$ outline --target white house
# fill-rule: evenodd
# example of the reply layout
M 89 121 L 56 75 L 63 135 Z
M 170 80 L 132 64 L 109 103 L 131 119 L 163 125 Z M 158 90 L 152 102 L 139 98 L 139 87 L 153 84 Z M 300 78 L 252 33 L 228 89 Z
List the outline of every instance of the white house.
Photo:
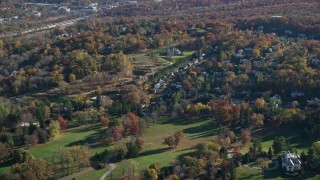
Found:
M 59 7 L 57 11 L 60 13 L 65 14 L 66 13 L 70 13 L 71 9 L 67 7 L 63 6 L 61 7 Z
M 40 124 L 37 122 L 33 123 L 27 122 L 21 122 L 20 127 L 30 127 L 30 125 L 37 126 L 35 127 L 40 127 Z
M 40 18 L 41 17 L 41 13 L 38 11 L 35 10 L 31 12 L 31 16 Z
M 89 13 L 93 13 L 98 12 L 98 11 L 97 7 L 92 7 L 88 6 L 90 7 L 84 7 L 79 10 L 82 12 Z
M 294 98 L 299 97 L 303 97 L 305 95 L 304 92 L 300 91 L 294 91 L 292 92 L 291 93 L 291 97 Z
M 283 154 L 282 159 L 282 168 L 284 168 L 287 170 L 285 171 L 290 171 L 292 172 L 296 170 L 301 170 L 301 161 L 299 156 L 295 154 L 286 152 L 286 153 Z

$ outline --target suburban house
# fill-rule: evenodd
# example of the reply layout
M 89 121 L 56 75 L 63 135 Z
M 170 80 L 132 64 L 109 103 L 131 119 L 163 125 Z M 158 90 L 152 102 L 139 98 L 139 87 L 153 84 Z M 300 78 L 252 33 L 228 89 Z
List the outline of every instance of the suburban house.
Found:
M 301 170 L 301 161 L 299 156 L 293 153 L 289 153 L 287 152 L 283 154 L 282 159 L 282 168 L 284 168 L 287 170 L 285 171 L 290 171 L 292 172 L 296 170 Z
M 175 56 L 182 55 L 182 53 L 179 49 L 175 48 L 170 48 L 172 49 L 168 48 L 167 51 L 167 56 Z
M 57 11 L 62 14 L 68 13 L 72 10 L 70 8 L 63 6 L 64 7 L 59 7 Z
M 31 16 L 34 17 L 40 18 L 41 17 L 41 13 L 38 11 L 35 10 L 31 12 Z
M 21 122 L 20 127 L 30 127 L 32 125 L 33 126 L 40 127 L 40 126 L 39 122 L 29 123 L 31 122 Z
M 303 97 L 305 95 L 304 92 L 300 91 L 293 91 L 292 93 L 291 91 L 291 96 L 292 98 Z
M 82 12 L 89 13 L 94 13 L 98 12 L 98 4 L 96 3 L 92 3 L 88 6 L 87 6 L 80 8 L 81 13 Z

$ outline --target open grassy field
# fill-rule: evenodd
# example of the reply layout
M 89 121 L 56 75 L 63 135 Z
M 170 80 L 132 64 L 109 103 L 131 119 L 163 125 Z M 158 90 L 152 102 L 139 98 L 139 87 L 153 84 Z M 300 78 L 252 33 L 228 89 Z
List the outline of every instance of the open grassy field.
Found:
M 294 127 L 286 126 L 282 126 L 284 127 L 274 128 L 268 128 L 260 129 L 253 133 L 254 137 L 256 137 L 260 135 L 262 138 L 262 150 L 264 151 L 268 151 L 269 147 L 272 147 L 273 141 L 276 136 L 282 136 L 286 137 L 289 142 L 290 142 L 291 146 L 297 149 L 298 153 L 300 153 L 303 151 L 307 152 L 308 148 L 311 147 L 311 146 L 313 142 L 309 139 L 303 139 L 301 136 L 303 129 L 301 129 Z M 242 151 L 243 154 L 248 152 L 249 148 L 249 146 L 242 148 Z
M 127 56 L 131 58 L 132 60 L 133 58 L 133 63 L 135 66 L 144 65 L 144 66 L 147 65 L 155 65 L 155 62 L 152 61 L 151 57 L 146 54 L 130 54 Z M 159 58 L 158 62 L 156 63 L 163 64 L 169 64 L 167 63 L 169 62 L 164 59 Z
M 177 62 L 177 61 L 193 54 L 195 51 L 185 51 L 184 50 L 183 55 L 179 56 L 172 56 L 170 62 Z M 159 59 L 164 59 L 164 60 L 168 57 L 164 56 L 159 56 Z
M 88 144 L 90 145 L 91 153 L 93 155 L 97 152 L 102 152 L 107 147 L 101 144 L 95 142 L 100 142 L 100 138 L 103 133 L 105 129 L 100 127 L 99 125 L 95 126 L 88 125 L 90 126 L 86 126 L 68 130 L 64 132 L 59 134 L 54 140 L 50 141 L 45 144 L 41 144 L 33 146 L 29 149 L 28 150 L 34 157 L 45 158 L 49 158 L 53 156 L 60 148 L 70 148 L 73 146 Z M 10 165 L 6 165 L 8 166 L 2 166 L 0 169 L 0 174 L 7 173 L 10 169 Z
M 238 180 L 249 180 L 267 179 L 278 180 L 291 179 L 298 180 L 302 179 L 315 180 L 319 180 L 320 178 L 320 176 L 315 176 L 315 174 L 311 172 L 305 172 L 304 175 L 291 177 L 284 177 L 284 175 L 281 175 L 281 170 L 279 169 L 277 169 L 269 171 L 265 170 L 266 171 L 259 170 L 244 166 L 240 166 L 242 167 L 237 167 L 236 170 Z
M 255 169 L 248 167 L 242 166 L 236 168 L 237 178 L 240 180 L 249 180 L 267 179 L 280 180 L 284 179 L 280 176 L 280 169 L 269 171 L 264 171 Z
M 144 149 L 141 153 L 139 157 L 117 163 L 117 167 L 113 173 L 113 177 L 120 177 L 123 171 L 126 172 L 130 167 L 130 161 L 135 161 L 138 165 L 138 172 L 140 172 L 148 167 L 151 163 L 159 163 L 161 167 L 169 165 L 171 162 L 184 155 L 186 155 L 194 151 L 194 146 L 199 143 L 204 142 L 218 132 L 218 127 L 214 127 L 214 125 L 210 124 L 210 120 L 206 118 L 195 119 L 189 118 L 184 119 L 165 119 L 156 125 L 149 128 L 147 133 L 143 137 L 145 142 Z M 183 130 L 186 136 L 182 141 L 177 148 L 173 149 L 168 149 L 167 146 L 162 144 L 163 140 L 166 135 L 172 134 L 179 130 Z
M 70 148 L 73 146 L 89 144 L 91 152 L 91 154 L 95 154 L 97 152 L 101 152 L 107 147 L 101 144 L 97 144 L 96 142 L 100 142 L 100 139 L 103 134 L 105 129 L 98 125 L 97 126 L 93 126 L 89 125 L 90 126 L 86 126 L 68 130 L 67 131 L 60 134 L 53 140 L 45 144 L 42 144 L 31 147 L 28 151 L 33 155 L 36 157 L 47 158 L 51 157 L 59 148 Z
M 109 170 L 106 168 L 103 169 L 91 171 L 87 173 L 75 178 L 77 180 L 99 180 L 102 175 Z

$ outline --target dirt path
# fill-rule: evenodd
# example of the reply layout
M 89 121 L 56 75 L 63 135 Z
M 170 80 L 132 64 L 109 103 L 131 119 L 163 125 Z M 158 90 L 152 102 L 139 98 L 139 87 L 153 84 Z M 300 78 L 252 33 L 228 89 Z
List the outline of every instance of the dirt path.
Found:
M 109 164 L 110 168 L 106 173 L 101 176 L 100 180 L 104 180 L 116 167 L 116 165 L 114 164 Z
M 71 174 L 73 175 L 66 176 L 62 178 L 58 179 L 61 180 L 72 180 L 72 179 L 87 173 L 94 170 L 95 169 L 91 167 L 87 167 L 89 168 L 86 168 L 81 171 L 77 173 Z

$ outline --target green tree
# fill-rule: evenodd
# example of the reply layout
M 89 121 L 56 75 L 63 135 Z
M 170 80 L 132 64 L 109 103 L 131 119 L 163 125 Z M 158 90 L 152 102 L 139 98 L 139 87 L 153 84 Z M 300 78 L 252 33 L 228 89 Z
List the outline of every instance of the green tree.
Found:
M 40 123 L 40 127 L 43 128 L 45 128 L 45 120 L 44 122 L 45 116 L 45 106 L 41 103 L 39 103 L 38 105 L 37 103 L 36 116 Z
M 273 154 L 272 153 L 272 149 L 273 148 L 269 147 L 267 154 L 270 159 L 271 159 Z
M 231 160 L 230 159 L 229 172 L 230 172 L 230 176 L 231 180 L 237 180 L 237 177 L 235 165 L 233 161 Z
M 144 178 L 147 180 L 157 180 L 158 178 L 158 176 L 156 170 L 148 168 L 148 169 L 145 170 L 144 174 Z
M 254 152 L 259 151 L 263 150 L 262 149 L 262 145 L 261 144 L 262 140 L 261 136 L 259 136 L 255 138 L 254 137 L 253 142 L 252 149 Z
M 174 137 L 170 135 L 168 136 L 164 139 L 163 145 L 164 144 L 165 144 L 169 146 L 169 148 L 173 148 L 174 147 L 176 142 Z
M 52 121 L 50 124 L 49 129 L 49 137 L 52 138 L 56 137 L 60 132 L 61 131 L 60 124 L 60 123 L 56 121 Z
M 274 154 L 278 154 L 277 155 L 281 152 L 283 151 L 287 151 L 289 148 L 289 143 L 287 141 L 285 137 L 281 136 L 279 137 L 275 137 L 274 141 L 273 142 L 272 147 L 274 151 Z

